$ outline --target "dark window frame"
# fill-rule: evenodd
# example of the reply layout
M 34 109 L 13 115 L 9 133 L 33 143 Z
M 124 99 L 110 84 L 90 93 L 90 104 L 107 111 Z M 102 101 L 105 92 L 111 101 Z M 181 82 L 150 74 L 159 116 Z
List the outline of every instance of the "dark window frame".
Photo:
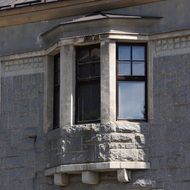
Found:
M 53 129 L 56 129 L 60 127 L 60 54 L 56 54 L 54 57 L 53 70 Z
M 147 50 L 147 43 L 140 43 L 122 42 L 118 42 L 120 43 L 116 43 L 116 120 L 121 121 L 128 120 L 126 121 L 137 122 L 147 122 L 148 120 L 148 66 L 147 62 L 148 57 Z M 122 81 L 140 81 L 145 82 L 145 95 L 144 93 L 145 99 L 145 108 L 144 119 L 131 119 L 119 118 L 119 82 Z M 118 66 L 119 65 L 118 62 L 119 53 L 118 52 L 119 46 L 130 46 L 131 48 L 131 59 L 132 57 L 132 47 L 137 46 L 144 46 L 145 50 L 144 55 L 145 60 L 144 69 L 145 75 L 143 76 L 119 76 L 118 71 L 119 71 Z M 131 61 L 131 74 L 132 72 L 132 59 Z
M 79 74 L 79 61 L 78 63 L 79 57 L 79 51 L 87 48 L 94 49 L 92 48 L 98 47 L 100 50 L 100 44 L 98 43 L 99 44 L 94 44 L 81 46 L 77 46 L 75 47 L 76 55 L 76 69 L 75 78 L 76 82 L 75 89 L 75 123 L 78 124 L 98 123 L 100 123 L 101 119 L 95 120 L 79 121 L 79 89 L 79 85 L 84 84 L 91 84 L 99 82 L 99 85 L 101 85 L 101 67 L 100 70 L 100 76 L 96 77 L 98 76 L 93 77 L 90 79 L 80 79 L 78 78 Z M 91 64 L 93 62 L 94 64 L 97 63 L 101 64 L 100 63 L 101 60 L 97 61 L 86 61 L 88 62 L 81 64 L 84 65 Z M 101 104 L 100 106 L 100 118 L 101 116 Z M 100 89 L 100 96 L 101 94 L 101 87 Z M 101 96 L 100 98 L 100 104 L 101 102 Z

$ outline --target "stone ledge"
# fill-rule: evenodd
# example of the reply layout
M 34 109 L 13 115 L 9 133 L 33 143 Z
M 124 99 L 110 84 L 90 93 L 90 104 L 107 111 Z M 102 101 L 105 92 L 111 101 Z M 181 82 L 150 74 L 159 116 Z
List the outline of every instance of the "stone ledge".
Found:
M 74 174 L 81 173 L 84 171 L 103 172 L 112 171 L 116 171 L 122 169 L 131 170 L 135 170 L 150 169 L 150 163 L 148 162 L 103 162 L 99 163 L 91 163 L 77 164 L 63 165 L 45 170 L 45 176 L 52 176 L 55 174 L 61 173 L 66 174 Z

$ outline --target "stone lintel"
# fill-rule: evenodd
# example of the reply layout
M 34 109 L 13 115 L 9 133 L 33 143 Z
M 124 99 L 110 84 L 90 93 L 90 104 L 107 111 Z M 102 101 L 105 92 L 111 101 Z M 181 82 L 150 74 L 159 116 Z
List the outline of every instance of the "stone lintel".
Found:
M 61 165 L 57 167 L 45 170 L 45 176 L 51 176 L 55 174 L 56 173 L 65 173 L 70 174 L 77 173 L 81 173 L 85 171 L 100 172 L 104 172 L 122 170 L 120 169 L 133 170 L 150 169 L 150 163 L 148 162 L 102 162 L 100 163 L 91 163 L 79 164 Z

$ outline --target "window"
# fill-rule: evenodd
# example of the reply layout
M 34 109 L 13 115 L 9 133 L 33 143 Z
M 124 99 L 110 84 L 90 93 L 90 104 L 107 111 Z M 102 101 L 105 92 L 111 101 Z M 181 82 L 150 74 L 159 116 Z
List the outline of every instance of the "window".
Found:
M 147 71 L 146 66 L 147 68 L 146 59 L 146 44 L 118 44 L 117 47 L 117 119 L 140 120 L 147 120 L 147 99 L 146 101 L 147 93 Z
M 76 123 L 85 123 L 89 122 L 100 121 L 100 46 L 98 45 L 93 45 L 89 46 L 79 47 L 76 50 L 77 56 L 76 63 L 77 67 L 76 71 L 76 103 L 77 107 L 76 112 Z
M 53 81 L 54 87 L 53 86 L 54 90 L 54 94 L 53 97 L 54 95 L 53 102 L 53 127 L 54 129 L 59 128 L 60 122 L 60 54 L 56 54 L 58 55 L 54 56 L 54 83 Z

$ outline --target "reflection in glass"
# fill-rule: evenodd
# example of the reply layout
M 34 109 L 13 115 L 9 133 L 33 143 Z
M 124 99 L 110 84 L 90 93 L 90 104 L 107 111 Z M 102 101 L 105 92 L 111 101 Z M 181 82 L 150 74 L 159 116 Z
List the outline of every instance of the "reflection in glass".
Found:
M 134 81 L 128 82 L 120 81 L 119 84 L 119 111 L 118 115 L 119 119 L 145 119 L 145 82 L 138 82 Z
M 88 78 L 90 75 L 90 65 L 88 64 L 84 65 L 80 65 L 79 68 L 79 78 Z
M 143 46 L 132 46 L 132 59 L 135 60 L 145 60 L 145 47 Z
M 131 75 L 131 62 L 127 61 L 119 61 L 118 64 L 118 73 L 120 76 L 125 75 Z
M 85 85 L 81 85 L 79 91 L 79 121 L 100 120 L 100 85 L 98 84 L 83 84 Z
M 133 72 L 133 75 L 140 76 L 144 76 L 145 74 L 145 66 L 144 62 L 133 62 L 132 66 L 133 64 L 133 70 L 132 68 Z
M 119 46 L 118 49 L 118 59 L 121 60 L 130 60 L 131 58 L 131 47 L 129 46 Z
M 78 61 L 80 62 L 84 62 L 89 60 L 90 59 L 89 50 L 88 49 L 85 49 L 81 50 L 78 57 Z
M 91 58 L 94 60 L 99 60 L 100 58 L 100 48 L 93 48 L 91 51 Z
M 92 65 L 94 66 L 91 68 L 93 68 L 92 71 L 92 76 L 95 77 L 100 76 L 100 65 L 101 64 L 97 63 Z

